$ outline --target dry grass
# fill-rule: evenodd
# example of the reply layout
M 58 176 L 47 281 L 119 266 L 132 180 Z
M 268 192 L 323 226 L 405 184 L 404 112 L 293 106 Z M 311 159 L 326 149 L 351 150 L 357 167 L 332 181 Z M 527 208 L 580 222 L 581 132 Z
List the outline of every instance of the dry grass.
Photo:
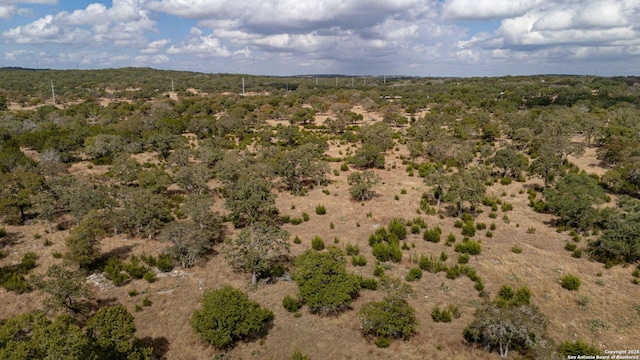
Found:
M 464 344 L 461 331 L 473 320 L 474 304 L 480 300 L 469 279 L 447 280 L 444 274 L 424 274 L 421 280 L 412 284 L 417 296 L 410 301 L 420 322 L 417 334 L 408 341 L 394 341 L 388 349 L 379 349 L 360 335 L 357 312 L 364 303 L 382 298 L 380 292 L 365 291 L 354 301 L 352 310 L 336 317 L 322 317 L 310 314 L 303 308 L 301 317 L 296 317 L 282 309 L 282 298 L 297 291 L 295 284 L 286 282 L 249 288 L 250 275 L 232 271 L 221 255 L 213 255 L 208 261 L 186 270 L 176 271 L 150 284 L 143 280 L 133 281 L 123 287 L 106 290 L 94 289 L 96 299 L 103 304 L 122 303 L 134 314 L 139 336 L 161 348 L 158 354 L 170 359 L 210 359 L 219 352 L 199 341 L 190 329 L 189 316 L 198 307 L 197 298 L 207 289 L 229 284 L 247 291 L 253 299 L 275 312 L 275 321 L 267 337 L 262 340 L 240 344 L 226 354 L 224 358 L 287 359 L 296 348 L 315 359 L 494 359 L 498 356 Z M 530 180 L 526 183 L 515 182 L 508 186 L 494 185 L 489 192 L 512 204 L 515 210 L 503 214 L 499 209 L 497 219 L 489 219 L 487 207 L 477 221 L 497 225 L 493 238 L 484 237 L 485 231 L 479 231 L 475 238 L 482 240 L 482 254 L 471 259 L 470 265 L 476 268 L 490 294 L 495 294 L 502 284 L 531 287 L 534 303 L 550 320 L 549 335 L 557 341 L 580 339 L 604 349 L 623 349 L 636 345 L 640 335 L 640 315 L 630 308 L 640 303 L 637 286 L 630 283 L 630 268 L 615 267 L 607 270 L 599 263 L 573 257 L 563 246 L 570 238 L 549 226 L 550 216 L 533 212 L 529 207 L 526 192 L 519 194 L 520 189 L 537 181 Z M 366 203 L 354 202 L 349 198 L 347 176 L 354 170 L 339 171 L 339 163 L 330 163 L 330 184 L 325 188 L 315 188 L 303 197 L 280 192 L 276 201 L 281 213 L 299 217 L 304 211 L 310 215 L 310 221 L 296 226 L 289 224 L 283 228 L 302 239 L 302 244 L 291 244 L 291 255 L 296 256 L 307 250 L 314 235 L 322 236 L 326 245 L 333 245 L 335 237 L 339 239 L 338 247 L 344 248 L 346 244 L 357 244 L 368 261 L 367 267 L 348 267 L 351 272 L 371 277 L 374 260 L 367 241 L 370 234 L 397 216 L 408 220 L 422 216 L 430 227 L 438 225 L 443 229 L 443 241 L 437 244 L 423 241 L 420 235 L 410 235 L 406 241 L 413 247 L 405 253 L 401 263 L 392 265 L 388 273 L 402 278 L 414 264 L 409 260 L 422 254 L 437 256 L 444 251 L 449 257 L 446 263 L 453 266 L 457 257 L 452 248 L 444 245 L 444 237 L 451 232 L 461 239 L 460 229 L 453 227 L 454 219 L 416 214 L 421 195 L 428 190 L 419 177 L 409 177 L 398 156 L 406 154 L 406 149 L 400 146 L 400 151 L 387 154 L 388 169 L 375 171 L 384 181 L 375 188 L 376 196 Z M 53 252 L 63 252 L 67 230 L 45 235 L 46 225 L 38 223 L 23 227 L 4 226 L 15 239 L 15 244 L 7 248 L 10 256 L 0 261 L 1 266 L 17 262 L 26 251 L 34 251 L 40 255 L 35 273 L 43 273 L 48 266 L 61 260 L 53 258 Z M 121 252 L 123 256 L 158 253 L 167 245 L 156 240 L 133 239 L 120 236 L 102 240 L 102 251 Z M 5 318 L 41 307 L 42 295 L 37 291 L 19 296 L 0 288 L 0 300 L 4 305 L 0 316 Z M 431 307 L 457 303 L 463 316 L 449 324 L 435 323 L 430 318 Z M 565 272 L 579 276 L 584 284 L 577 293 L 562 289 L 557 281 Z M 106 172 L 106 167 L 87 168 L 88 163 L 82 162 L 71 167 L 70 172 L 76 174 Z M 590 171 L 594 171 L 594 154 L 589 152 L 574 162 Z M 610 329 L 593 332 L 588 322 L 594 318 L 610 324 Z M 339 146 L 335 141 L 327 153 L 331 156 L 343 156 L 349 145 Z M 136 312 L 135 307 L 147 296 L 154 304 Z M 316 205 L 325 205 L 328 214 L 320 216 L 314 213 Z M 152 153 L 136 156 L 138 161 L 153 161 Z M 519 255 L 510 250 L 515 244 L 524 249 Z M 214 209 L 222 210 L 222 201 L 217 197 Z M 133 298 L 127 292 L 134 289 L 141 293 Z M 52 246 L 42 246 L 46 238 L 53 242 Z M 508 224 L 501 220 L 507 214 L 511 220 Z M 535 234 L 527 233 L 528 227 L 535 227 Z M 43 235 L 35 240 L 35 233 Z

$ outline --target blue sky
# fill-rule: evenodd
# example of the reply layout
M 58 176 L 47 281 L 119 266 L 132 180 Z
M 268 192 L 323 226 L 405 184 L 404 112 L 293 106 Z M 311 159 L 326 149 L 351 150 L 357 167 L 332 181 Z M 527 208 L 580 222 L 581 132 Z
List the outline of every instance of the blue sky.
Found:
M 272 75 L 287 75 L 321 73 L 338 73 L 350 75 L 493 76 L 549 73 L 613 75 L 640 75 L 640 0 L 274 0 L 116 0 L 104 2 L 60 0 L 0 0 L 0 66 L 14 66 L 62 69 L 91 69 L 136 66 L 215 73 L 221 72 Z

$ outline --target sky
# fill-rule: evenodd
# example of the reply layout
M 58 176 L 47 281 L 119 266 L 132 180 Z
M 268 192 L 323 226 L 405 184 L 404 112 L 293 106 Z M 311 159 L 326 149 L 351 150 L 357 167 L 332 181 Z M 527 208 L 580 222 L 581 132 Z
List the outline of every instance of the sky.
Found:
M 493 76 L 547 74 L 571 74 L 609 76 L 640 75 L 640 0 L 118 0 L 97 2 L 81 0 L 0 0 L 0 66 L 59 69 L 92 69 L 130 67 L 145 67 L 213 73 L 234 73 L 282 76 L 308 74 L 447 76 Z

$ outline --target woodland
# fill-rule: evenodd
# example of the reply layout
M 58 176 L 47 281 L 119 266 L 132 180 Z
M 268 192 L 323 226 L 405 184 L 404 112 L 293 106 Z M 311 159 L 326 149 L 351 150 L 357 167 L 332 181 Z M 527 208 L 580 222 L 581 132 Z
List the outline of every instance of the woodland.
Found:
M 337 75 L 276 77 L 167 71 L 142 68 L 91 70 L 40 70 L 1 68 L 0 81 L 0 359 L 452 359 L 565 359 L 571 355 L 604 355 L 607 351 L 636 349 L 640 329 L 640 78 L 549 75 L 485 78 L 350 77 Z

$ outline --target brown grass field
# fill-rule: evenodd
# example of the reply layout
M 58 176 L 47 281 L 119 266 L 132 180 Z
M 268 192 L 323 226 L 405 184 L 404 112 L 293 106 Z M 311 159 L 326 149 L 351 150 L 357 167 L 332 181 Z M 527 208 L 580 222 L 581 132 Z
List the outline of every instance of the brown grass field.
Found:
M 410 301 L 420 322 L 417 334 L 408 341 L 393 341 L 389 348 L 379 349 L 360 334 L 357 313 L 362 304 L 382 297 L 382 293 L 364 290 L 353 303 L 353 309 L 335 317 L 324 317 L 311 314 L 303 307 L 300 318 L 285 311 L 281 304 L 283 297 L 298 291 L 294 282 L 281 282 L 250 287 L 250 275 L 233 271 L 221 255 L 216 254 L 191 269 L 177 269 L 169 274 L 162 274 L 154 284 L 138 279 L 122 287 L 93 287 L 95 298 L 102 304 L 122 303 L 134 314 L 137 327 L 137 336 L 154 345 L 160 358 L 173 359 L 210 359 L 222 353 L 200 341 L 191 330 L 188 317 L 198 306 L 197 300 L 204 290 L 228 284 L 247 291 L 250 297 L 275 313 L 273 326 L 265 338 L 241 344 L 224 354 L 224 359 L 288 359 L 296 348 L 313 359 L 495 359 L 499 356 L 468 345 L 462 338 L 463 328 L 473 320 L 474 306 L 481 300 L 468 277 L 448 281 L 444 273 L 432 274 L 425 272 L 421 280 L 411 283 L 417 296 Z M 497 225 L 492 239 L 479 230 L 475 238 L 482 240 L 482 254 L 472 258 L 469 265 L 476 268 L 492 297 L 503 284 L 531 287 L 532 301 L 550 320 L 549 335 L 558 343 L 565 340 L 582 340 L 603 350 L 630 349 L 640 345 L 640 287 L 631 283 L 631 269 L 618 266 L 609 269 L 585 257 L 576 260 L 563 247 L 570 237 L 549 225 L 551 216 L 534 212 L 528 205 L 526 188 L 540 180 L 530 179 L 523 183 L 514 182 L 507 186 L 495 184 L 487 191 L 514 205 L 513 210 L 505 213 L 499 210 L 497 219 L 488 218 L 489 209 L 485 206 L 477 221 Z M 302 244 L 291 244 L 291 255 L 296 256 L 310 248 L 311 237 L 318 235 L 329 245 L 357 244 L 369 261 L 366 267 L 347 265 L 350 272 L 371 276 L 374 260 L 367 242 L 369 235 L 395 217 L 410 219 L 422 216 L 430 226 L 439 225 L 443 231 L 443 240 L 436 244 L 423 241 L 420 235 L 409 235 L 407 241 L 412 248 L 404 253 L 402 263 L 394 264 L 388 274 L 403 278 L 411 267 L 418 266 L 410 260 L 423 254 L 437 257 L 443 251 L 448 254 L 447 265 L 454 265 L 458 257 L 453 248 L 444 245 L 444 237 L 452 232 L 460 242 L 462 236 L 450 217 L 441 218 L 416 213 L 423 193 L 429 190 L 418 176 L 409 177 L 399 157 L 408 152 L 401 145 L 398 151 L 390 151 L 386 157 L 387 169 L 375 171 L 384 181 L 375 188 L 376 196 L 363 204 L 349 199 L 347 173 L 339 170 L 340 163 L 331 163 L 330 184 L 325 188 L 315 188 L 304 196 L 294 196 L 285 192 L 278 193 L 277 204 L 282 214 L 299 216 L 304 212 L 310 214 L 311 220 L 296 226 L 288 224 L 283 228 L 302 239 Z M 32 272 L 43 273 L 49 265 L 62 261 L 53 257 L 54 252 L 64 253 L 67 230 L 46 234 L 47 225 L 36 223 L 26 226 L 4 226 L 15 242 L 7 258 L 0 260 L 2 266 L 18 262 L 24 252 L 33 251 L 39 254 L 38 267 Z M 135 239 L 119 236 L 102 240 L 102 250 L 130 254 L 157 254 L 168 245 L 157 240 Z M 0 288 L 0 317 L 5 318 L 40 308 L 43 297 L 38 291 L 19 296 Z M 434 305 L 457 304 L 463 316 L 447 324 L 433 322 L 429 314 Z M 584 156 L 570 159 L 588 172 L 602 174 L 594 152 L 588 149 Z M 584 285 L 576 292 L 561 289 L 559 278 L 567 272 L 579 276 Z M 75 174 L 99 174 L 107 169 L 96 165 L 90 170 L 84 162 L 72 166 L 69 171 Z M 344 156 L 349 146 L 332 142 L 328 154 L 332 156 Z M 147 296 L 153 304 L 136 312 L 134 307 Z M 315 205 L 325 205 L 328 214 L 320 216 L 315 214 Z M 593 328 L 594 319 L 610 325 L 601 329 Z M 217 209 L 223 211 L 221 198 L 215 194 Z M 515 244 L 524 250 L 519 254 L 510 251 Z M 130 297 L 127 292 L 137 289 L 140 295 Z M 45 239 L 52 240 L 53 246 L 43 246 Z M 577 245 L 585 247 L 587 239 Z

